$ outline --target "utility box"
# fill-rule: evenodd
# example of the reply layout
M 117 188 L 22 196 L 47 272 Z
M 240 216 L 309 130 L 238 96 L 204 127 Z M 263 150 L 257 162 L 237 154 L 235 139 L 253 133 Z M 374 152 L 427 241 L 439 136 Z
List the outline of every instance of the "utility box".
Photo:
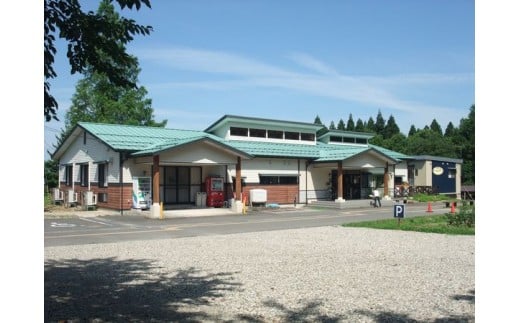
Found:
M 267 190 L 263 189 L 251 189 L 249 193 L 250 197 L 250 201 L 252 205 L 254 203 L 259 204 L 266 204 L 267 202 Z
M 83 194 L 83 207 L 87 210 L 91 208 L 91 207 L 95 207 L 97 203 L 96 195 L 91 191 L 84 191 Z
M 59 190 L 59 188 L 53 188 L 53 200 L 54 204 L 62 204 L 64 201 L 64 196 L 63 191 Z
M 74 206 L 78 203 L 78 197 L 77 193 L 73 190 L 68 190 L 67 197 L 67 205 L 68 203 L 69 207 Z

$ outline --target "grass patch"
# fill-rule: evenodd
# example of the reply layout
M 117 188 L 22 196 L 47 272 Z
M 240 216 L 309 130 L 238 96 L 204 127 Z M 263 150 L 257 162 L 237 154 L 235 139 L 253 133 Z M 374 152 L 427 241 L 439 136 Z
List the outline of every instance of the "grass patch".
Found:
M 418 193 L 420 194 L 417 194 L 413 195 L 413 200 L 420 202 L 429 202 L 448 201 L 456 201 L 456 199 L 451 198 L 446 195 L 442 194 L 437 194 L 433 195 Z
M 429 216 L 423 216 L 401 219 L 400 225 L 398 225 L 398 220 L 393 218 L 391 219 L 380 220 L 361 222 L 343 224 L 344 227 L 362 227 L 378 229 L 412 231 L 432 233 L 436 233 L 458 235 L 475 235 L 475 227 L 448 225 L 446 215 L 431 215 Z
M 52 197 L 51 193 L 47 192 L 44 192 L 44 207 L 48 207 L 53 205 Z

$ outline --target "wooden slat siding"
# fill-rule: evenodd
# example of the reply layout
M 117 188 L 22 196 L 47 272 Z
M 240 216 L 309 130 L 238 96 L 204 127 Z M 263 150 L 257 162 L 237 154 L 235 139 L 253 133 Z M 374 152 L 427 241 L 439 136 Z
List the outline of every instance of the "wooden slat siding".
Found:
M 119 183 L 109 183 L 108 187 L 99 188 L 96 183 L 91 183 L 91 189 L 96 195 L 96 199 L 98 193 L 107 193 L 108 198 L 107 202 L 101 202 L 97 201 L 97 207 L 111 209 L 120 210 L 120 197 L 121 193 Z M 132 208 L 132 197 L 133 183 L 123 183 L 123 210 L 128 210 Z M 88 187 L 82 187 L 76 184 L 74 191 L 78 193 L 78 201 L 80 205 L 83 203 L 82 198 L 82 192 L 88 190 Z M 65 185 L 65 182 L 61 182 L 60 186 L 60 190 L 64 192 L 65 197 L 68 191 L 73 188 Z
M 294 198 L 296 197 L 298 203 L 298 185 L 262 185 L 248 184 L 243 188 L 243 192 L 247 192 L 248 200 L 250 197 L 250 189 L 265 189 L 267 192 L 267 203 L 290 204 L 294 203 Z

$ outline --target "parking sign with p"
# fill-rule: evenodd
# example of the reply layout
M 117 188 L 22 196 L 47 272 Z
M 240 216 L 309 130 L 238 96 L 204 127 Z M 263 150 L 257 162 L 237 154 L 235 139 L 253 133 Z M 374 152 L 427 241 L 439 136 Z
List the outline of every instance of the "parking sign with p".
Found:
M 404 218 L 405 216 L 405 205 L 403 204 L 396 204 L 398 205 L 394 205 L 394 218 Z

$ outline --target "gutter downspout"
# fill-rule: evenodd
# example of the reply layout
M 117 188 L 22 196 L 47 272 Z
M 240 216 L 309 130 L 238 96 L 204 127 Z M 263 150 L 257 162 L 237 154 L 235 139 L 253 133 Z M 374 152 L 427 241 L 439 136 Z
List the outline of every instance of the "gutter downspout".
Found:
M 120 171 L 119 177 L 120 191 L 120 214 L 122 217 L 123 213 L 123 163 L 124 165 L 123 153 L 121 152 L 119 153 Z
M 297 202 L 300 203 L 300 181 L 301 183 L 300 178 L 301 174 L 300 173 L 300 160 L 298 157 L 297 161 L 298 167 L 298 175 L 297 179 L 298 183 L 298 189 Z M 295 197 L 295 201 L 296 203 L 296 199 Z
M 308 202 L 308 169 L 310 165 L 310 164 L 309 160 L 306 160 L 306 164 L 305 181 L 305 203 L 307 206 Z

